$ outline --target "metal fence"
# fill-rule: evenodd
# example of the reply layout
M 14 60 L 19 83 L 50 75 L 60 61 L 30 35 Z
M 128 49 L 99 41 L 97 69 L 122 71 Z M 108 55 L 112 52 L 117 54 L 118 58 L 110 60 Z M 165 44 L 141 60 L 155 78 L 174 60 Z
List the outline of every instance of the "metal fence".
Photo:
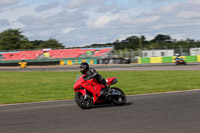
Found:
M 160 52 L 160 54 L 149 54 L 151 55 L 147 57 L 159 57 L 176 56 L 174 55 L 178 53 L 181 56 L 191 56 L 200 55 L 200 48 L 196 47 L 190 48 L 184 48 L 180 46 L 179 47 L 172 49 L 164 48 L 166 49 L 158 49 L 152 48 L 148 50 L 146 49 L 141 50 L 141 49 L 134 50 L 130 49 L 120 50 L 113 50 L 108 56 L 108 58 L 128 58 L 130 59 L 132 63 L 134 63 L 138 62 L 138 57 L 145 57 L 144 51 L 150 51 L 151 53 L 155 53 L 155 51 Z M 173 50 L 173 52 L 170 52 L 168 51 Z M 164 55 L 163 53 L 164 50 Z
M 179 47 L 172 49 L 168 49 L 170 48 L 165 47 L 165 49 L 155 49 L 157 48 L 145 49 L 145 48 L 141 50 L 141 49 L 134 50 L 132 49 L 119 50 L 115 50 L 111 51 L 108 55 L 103 56 L 100 58 L 126 58 L 130 59 L 131 62 L 134 63 L 138 62 L 138 58 L 140 57 L 148 57 L 144 54 L 146 53 L 143 51 L 148 51 L 152 53 L 148 56 L 149 57 L 162 57 L 173 56 L 177 53 L 181 56 L 188 56 L 193 55 L 191 56 L 200 55 L 200 48 L 198 47 L 184 48 L 180 46 Z M 160 51 L 160 54 L 159 54 L 155 54 L 156 50 L 159 53 Z M 169 50 L 173 50 L 172 54 L 171 52 L 170 54 Z M 2 59 L 1 55 L 0 58 L 1 59 Z M 87 57 L 87 55 L 84 56 Z M 10 50 L 9 52 L 11 52 Z

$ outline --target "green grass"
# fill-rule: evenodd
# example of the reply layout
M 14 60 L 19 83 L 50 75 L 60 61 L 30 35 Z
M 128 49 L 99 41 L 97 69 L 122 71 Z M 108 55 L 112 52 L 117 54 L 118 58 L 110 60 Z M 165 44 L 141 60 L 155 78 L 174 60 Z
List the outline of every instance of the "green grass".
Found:
M 17 103 L 31 102 L 42 101 L 57 100 L 66 99 L 70 99 L 74 97 L 73 87 L 76 76 L 80 72 L 0 72 L 0 104 Z M 127 94 L 140 94 L 149 93 L 164 92 L 182 90 L 196 89 L 200 89 L 200 81 L 199 83 L 200 75 L 200 71 L 108 71 L 110 72 L 102 71 L 98 71 L 102 76 L 106 78 L 111 77 L 116 77 L 119 81 L 116 85 L 112 85 L 120 88 Z

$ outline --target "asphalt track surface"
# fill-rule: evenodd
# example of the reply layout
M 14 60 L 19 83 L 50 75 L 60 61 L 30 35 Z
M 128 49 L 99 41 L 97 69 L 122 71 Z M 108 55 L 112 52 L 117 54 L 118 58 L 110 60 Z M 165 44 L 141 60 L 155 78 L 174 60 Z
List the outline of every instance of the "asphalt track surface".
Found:
M 191 91 L 168 93 L 154 94 L 142 95 L 128 96 L 128 100 L 126 105 L 122 106 L 111 106 L 105 105 L 97 106 L 91 109 L 85 110 L 80 109 L 74 102 L 74 100 L 62 101 L 47 102 L 35 103 L 0 106 L 0 132 L 3 133 L 200 133 L 200 127 L 199 125 L 200 121 L 200 90 Z
M 105 71 L 160 71 L 177 70 L 183 70 L 200 71 L 200 63 L 192 63 L 185 65 L 176 65 L 173 63 L 166 63 L 164 64 L 116 64 L 104 65 L 106 64 L 98 65 L 89 65 L 92 67 L 96 69 L 96 70 Z M 0 71 L 79 71 L 78 65 L 59 65 L 57 66 L 29 66 L 25 69 L 21 69 L 18 67 L 0 67 Z
M 0 105 L 0 133 L 89 133 L 160 133 L 200 133 L 200 90 L 194 90 L 192 91 L 188 91 L 167 93 L 153 94 L 129 96 L 127 98 L 127 104 L 123 106 L 103 105 L 96 106 L 92 109 L 84 110 L 80 109 L 73 100 L 32 103 L 8 105 Z M 176 66 L 173 64 L 161 65 L 163 64 L 151 65 L 142 65 L 133 64 L 129 65 L 116 65 L 92 66 L 98 70 L 125 70 L 129 71 L 164 70 L 188 70 L 199 71 L 200 68 L 199 64 L 193 64 Z M 1 67 L 0 71 L 76 71 L 78 70 L 76 66 L 63 66 L 55 67 L 49 66 L 51 67 L 30 67 L 24 70 L 15 67 L 7 69 Z

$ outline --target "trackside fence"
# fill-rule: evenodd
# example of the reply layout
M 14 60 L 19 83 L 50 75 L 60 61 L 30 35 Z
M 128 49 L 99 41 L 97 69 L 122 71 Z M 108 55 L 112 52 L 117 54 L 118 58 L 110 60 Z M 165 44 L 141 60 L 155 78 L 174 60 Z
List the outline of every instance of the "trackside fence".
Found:
M 168 57 L 140 57 L 138 58 L 138 62 L 139 64 L 150 63 L 172 63 L 176 61 L 173 59 L 177 58 L 174 56 L 170 56 Z M 187 62 L 200 62 L 200 55 L 196 55 L 198 56 L 180 56 Z

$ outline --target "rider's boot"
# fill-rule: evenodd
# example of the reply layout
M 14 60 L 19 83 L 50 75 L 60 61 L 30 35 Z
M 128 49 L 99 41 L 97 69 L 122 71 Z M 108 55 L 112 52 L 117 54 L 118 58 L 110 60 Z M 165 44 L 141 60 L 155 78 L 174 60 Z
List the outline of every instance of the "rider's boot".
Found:
M 112 91 L 113 90 L 109 87 L 111 86 L 107 87 L 107 92 L 110 94 Z
M 112 91 L 111 88 L 108 88 L 107 87 L 103 88 L 100 92 L 102 96 L 103 95 L 107 97 L 111 92 Z
M 106 87 L 106 92 L 108 96 L 112 91 L 112 90 L 108 84 Z

